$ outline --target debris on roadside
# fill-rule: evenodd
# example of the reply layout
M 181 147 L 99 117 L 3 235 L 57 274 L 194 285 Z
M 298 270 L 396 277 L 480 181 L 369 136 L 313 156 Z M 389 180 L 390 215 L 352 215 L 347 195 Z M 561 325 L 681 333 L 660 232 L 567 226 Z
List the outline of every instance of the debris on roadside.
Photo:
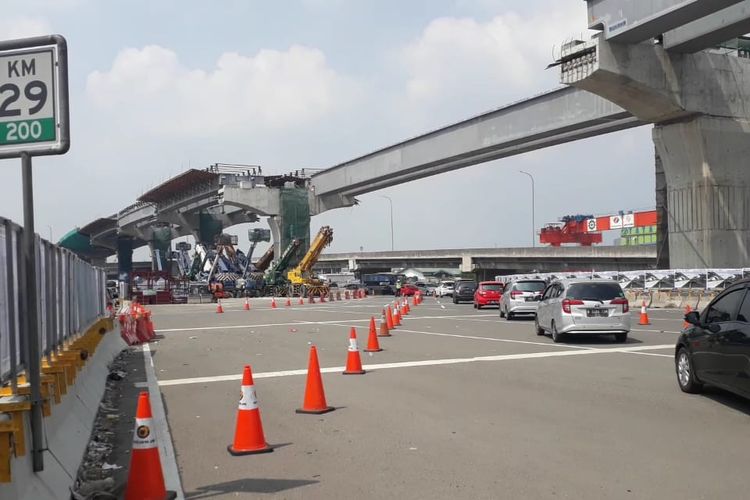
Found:
M 76 500 L 87 500 L 117 498 L 118 485 L 114 473 L 124 467 L 110 462 L 116 443 L 116 428 L 120 423 L 121 410 L 120 405 L 122 394 L 123 382 L 128 376 L 128 368 L 129 362 L 136 351 L 130 348 L 122 350 L 108 366 L 109 371 L 104 392 L 93 425 L 93 429 L 71 491 L 71 497 Z

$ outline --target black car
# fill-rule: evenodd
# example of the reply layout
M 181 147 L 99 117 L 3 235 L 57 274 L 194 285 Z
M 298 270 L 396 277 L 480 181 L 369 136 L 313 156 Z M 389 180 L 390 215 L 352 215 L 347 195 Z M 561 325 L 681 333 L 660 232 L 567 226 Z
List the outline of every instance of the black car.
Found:
M 750 280 L 742 280 L 729 287 L 714 299 L 702 313 L 695 311 L 687 314 L 685 320 L 692 325 L 680 335 L 676 347 L 675 363 L 679 386 L 684 392 L 693 393 L 700 392 L 704 384 L 711 384 L 750 399 L 750 292 Z
M 453 301 L 454 304 L 457 304 L 462 301 L 469 301 L 473 302 L 474 298 L 474 294 L 477 288 L 477 283 L 474 281 L 463 281 L 456 281 L 454 286 Z

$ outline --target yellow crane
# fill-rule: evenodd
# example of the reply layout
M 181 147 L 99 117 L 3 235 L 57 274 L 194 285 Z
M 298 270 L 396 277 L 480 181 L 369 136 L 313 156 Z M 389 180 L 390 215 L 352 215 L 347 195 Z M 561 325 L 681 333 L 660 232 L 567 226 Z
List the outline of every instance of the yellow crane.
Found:
M 328 294 L 329 287 L 312 274 L 312 269 L 325 248 L 330 245 L 333 239 L 333 232 L 332 228 L 328 226 L 324 226 L 319 231 L 315 238 L 312 242 L 307 252 L 296 267 L 288 272 L 287 277 L 292 289 L 293 295 L 306 296 L 324 296 Z

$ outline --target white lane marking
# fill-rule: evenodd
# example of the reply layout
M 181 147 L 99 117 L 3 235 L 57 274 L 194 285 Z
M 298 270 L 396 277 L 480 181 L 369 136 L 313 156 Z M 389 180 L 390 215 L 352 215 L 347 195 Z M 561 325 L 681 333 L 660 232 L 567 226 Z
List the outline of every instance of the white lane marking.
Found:
M 661 357 L 674 358 L 674 356 L 665 354 L 652 353 L 646 352 L 629 352 L 626 354 L 633 354 L 649 356 Z
M 145 385 L 148 389 L 154 425 L 157 432 L 160 456 L 166 489 L 177 492 L 177 499 L 184 500 L 184 495 L 182 487 L 172 440 L 155 371 L 150 346 L 147 342 L 142 348 L 144 356 L 145 368 L 147 381 Z
M 290 326 L 299 324 L 299 320 L 292 322 L 257 324 L 237 325 L 215 326 L 184 328 L 162 329 L 157 329 L 156 333 L 175 332 L 203 331 L 214 330 L 247 329 L 251 328 L 272 327 Z M 455 318 L 470 317 L 465 315 L 458 316 L 427 316 L 417 317 L 407 316 L 406 318 L 411 320 L 418 319 L 432 319 Z M 310 321 L 311 324 L 321 324 L 321 325 L 338 323 L 340 321 L 334 320 L 332 321 Z M 370 317 L 363 319 L 352 319 L 347 321 L 354 322 L 370 322 Z
M 666 349 L 675 347 L 671 345 L 660 345 L 656 346 L 640 346 L 624 348 L 609 348 L 605 349 L 589 348 L 578 350 L 556 351 L 532 353 L 488 356 L 464 358 L 455 358 L 399 362 L 363 365 L 364 369 L 372 371 L 386 369 L 418 367 L 469 363 L 489 361 L 500 361 L 557 357 L 593 354 L 628 353 L 635 351 Z M 242 380 L 242 374 L 166 380 L 159 381 L 160 387 Z M 298 369 L 272 372 L 263 372 L 253 374 L 254 379 L 287 377 L 288 376 L 300 376 L 308 374 L 306 369 Z M 333 373 L 342 371 L 346 368 L 342 366 L 321 368 L 321 373 Z

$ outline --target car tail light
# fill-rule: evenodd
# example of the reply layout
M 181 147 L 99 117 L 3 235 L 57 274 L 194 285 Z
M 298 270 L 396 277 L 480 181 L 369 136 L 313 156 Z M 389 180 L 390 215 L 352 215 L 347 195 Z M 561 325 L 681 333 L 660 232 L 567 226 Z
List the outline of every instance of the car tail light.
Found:
M 520 291 L 514 291 L 510 292 L 511 299 L 514 299 L 519 296 L 522 296 L 524 292 Z
M 582 300 L 572 299 L 564 299 L 562 302 L 562 306 L 563 312 L 570 314 L 571 312 L 571 306 L 576 305 L 584 305 L 584 302 Z
M 625 298 L 616 298 L 610 302 L 610 304 L 615 305 L 622 305 L 622 312 L 624 313 L 628 313 L 629 311 L 629 303 L 627 299 Z

